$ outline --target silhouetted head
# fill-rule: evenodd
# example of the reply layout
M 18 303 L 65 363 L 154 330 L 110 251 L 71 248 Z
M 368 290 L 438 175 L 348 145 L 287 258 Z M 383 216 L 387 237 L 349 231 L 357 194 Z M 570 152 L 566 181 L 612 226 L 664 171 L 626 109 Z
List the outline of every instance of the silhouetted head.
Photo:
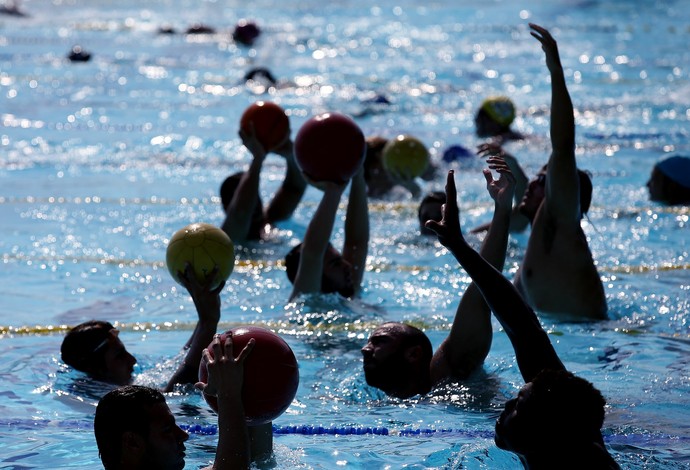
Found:
M 545 164 L 534 178 L 530 180 L 519 206 L 520 212 L 531 220 L 533 220 L 546 195 L 546 177 L 547 167 Z M 591 178 L 589 173 L 578 169 L 580 206 L 580 218 L 584 217 L 590 208 L 593 189 Z
M 228 207 L 234 196 L 244 172 L 238 172 L 226 178 L 221 185 L 219 192 L 220 192 L 221 202 L 224 212 L 227 212 Z M 261 232 L 265 224 L 264 222 L 263 207 L 261 199 L 257 193 L 257 198 L 252 215 L 252 218 L 247 239 L 252 240 L 259 240 L 261 237 Z
M 379 136 L 373 136 L 366 139 L 366 148 L 365 159 L 363 163 L 363 173 L 369 196 L 376 197 L 380 196 L 388 192 L 395 184 L 386 170 L 383 165 L 382 152 L 388 140 Z
M 510 126 L 515 118 L 515 106 L 509 98 L 500 96 L 488 98 L 483 101 L 475 116 L 475 123 L 476 133 L 478 137 L 491 137 L 510 132 Z
M 650 200 L 670 205 L 690 204 L 690 157 L 680 156 L 672 156 L 659 162 L 653 167 L 650 178 L 646 184 L 649 191 Z
M 355 289 L 352 278 L 352 267 L 333 246 L 329 243 L 324 255 L 321 284 L 321 293 L 337 293 L 346 298 L 354 297 Z M 302 247 L 302 243 L 292 248 L 285 258 L 285 265 L 288 278 L 293 285 L 299 268 Z
M 590 444 L 602 442 L 601 431 L 605 413 L 605 400 L 600 392 L 591 383 L 564 370 L 555 371 L 544 370 L 522 388 L 517 397 L 506 402 L 504 410 L 497 421 L 495 431 L 495 440 L 498 447 L 525 456 L 554 451 L 558 449 L 576 448 Z
M 61 346 L 61 355 L 63 362 L 77 370 L 84 372 L 95 379 L 119 385 L 124 385 L 131 382 L 133 369 L 136 360 L 126 349 L 118 337 L 119 331 L 109 322 L 92 320 L 78 325 L 71 329 L 66 335 Z
M 428 220 L 441 221 L 442 217 L 442 207 L 446 200 L 446 194 L 441 191 L 435 191 L 427 194 L 420 203 L 418 210 L 418 218 L 420 229 L 420 233 L 423 235 L 428 235 L 432 236 L 437 234 L 435 232 L 425 227 L 425 224 Z
M 185 447 L 184 443 L 188 438 L 188 434 L 177 426 L 163 395 L 157 390 L 149 387 L 130 385 L 119 388 L 108 393 L 99 401 L 94 418 L 94 431 L 100 457 L 105 469 L 145 468 L 180 469 L 184 467 Z
M 401 398 L 406 398 L 419 394 L 427 393 L 430 389 L 430 365 L 433 354 L 432 344 L 424 332 L 413 326 L 401 323 L 389 322 L 380 326 L 371 334 L 366 345 L 361 349 L 365 379 L 369 385 L 380 389 L 389 395 Z

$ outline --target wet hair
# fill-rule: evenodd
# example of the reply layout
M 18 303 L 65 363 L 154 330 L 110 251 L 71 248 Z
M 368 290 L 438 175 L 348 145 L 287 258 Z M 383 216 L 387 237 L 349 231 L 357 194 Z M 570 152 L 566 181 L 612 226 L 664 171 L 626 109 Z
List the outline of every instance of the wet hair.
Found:
M 593 191 L 593 186 L 591 178 L 591 173 L 583 170 L 577 169 L 579 181 L 580 209 L 580 219 L 589 211 L 591 203 Z M 542 172 L 546 172 L 548 165 L 544 165 L 541 170 Z
M 231 202 L 238 187 L 244 172 L 237 172 L 226 178 L 221 185 L 219 190 L 223 211 L 225 212 L 228 206 Z M 253 240 L 257 240 L 261 238 L 260 233 L 263 220 L 263 204 L 260 197 L 257 194 L 257 199 L 252 216 L 249 232 L 247 238 Z
M 299 266 L 302 248 L 303 244 L 301 243 L 291 249 L 285 257 L 285 266 L 288 279 L 293 285 L 295 280 Z M 341 292 L 330 280 L 325 274 L 325 273 L 322 269 L 321 288 L 321 293 L 333 293 L 337 292 L 345 297 L 349 297 L 353 294 L 350 292 Z M 326 250 L 330 250 L 334 249 L 330 241 Z
M 532 381 L 531 393 L 528 400 L 528 408 L 530 412 L 530 422 L 532 427 L 541 431 L 542 436 L 548 439 L 550 435 L 557 442 L 599 441 L 601 437 L 601 428 L 604 422 L 606 401 L 599 390 L 595 388 L 592 383 L 565 370 L 547 370 L 540 372 Z
M 591 175 L 589 172 L 578 169 L 579 182 L 580 200 L 580 212 L 582 217 L 588 212 L 591 204 L 593 189 Z
M 425 217 L 423 213 L 423 208 L 425 205 L 434 204 L 443 205 L 446 201 L 446 196 L 445 192 L 439 191 L 434 191 L 425 195 L 421 201 L 418 208 L 418 219 L 420 227 L 420 231 L 422 235 L 435 235 L 435 232 L 425 227 L 426 222 Z
M 655 180 L 660 181 L 661 184 L 656 184 L 657 190 L 655 194 L 650 193 L 650 199 L 670 205 L 690 204 L 690 176 L 685 175 L 690 172 L 690 158 L 678 156 L 674 156 L 656 164 L 653 168 L 650 177 L 650 181 Z
M 105 352 L 106 348 L 100 348 L 104 341 L 108 341 L 109 333 L 114 327 L 111 323 L 104 321 L 92 320 L 80 324 L 71 329 L 64 338 L 61 347 L 61 357 L 64 363 L 82 372 L 90 373 L 97 370 L 101 370 L 104 366 L 105 360 Z
M 147 436 L 149 432 L 149 411 L 152 406 L 159 403 L 165 403 L 165 398 L 161 392 L 153 388 L 136 385 L 127 385 L 111 391 L 101 398 L 97 406 L 94 421 L 94 431 L 100 459 L 106 470 L 117 468 L 121 459 L 122 443 L 122 435 L 127 432 L 132 432 L 142 436 Z

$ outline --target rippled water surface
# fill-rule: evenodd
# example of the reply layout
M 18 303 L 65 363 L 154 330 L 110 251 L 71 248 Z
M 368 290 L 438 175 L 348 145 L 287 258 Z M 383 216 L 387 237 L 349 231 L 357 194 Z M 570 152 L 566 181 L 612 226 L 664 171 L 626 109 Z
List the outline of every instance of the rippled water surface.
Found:
M 550 88 L 541 50 L 526 28 L 529 21 L 547 26 L 557 38 L 576 113 L 579 166 L 593 173 L 593 206 L 583 225 L 606 288 L 610 319 L 596 324 L 568 323 L 541 317 L 567 367 L 597 384 L 609 402 L 604 432 L 608 446 L 623 468 L 686 468 L 690 463 L 688 396 L 690 392 L 690 278 L 688 208 L 667 208 L 649 202 L 645 184 L 653 163 L 671 153 L 689 154 L 690 82 L 690 11 L 683 1 L 536 1 L 523 6 L 509 1 L 300 2 L 35 0 L 20 3 L 28 17 L 0 14 L 0 351 L 1 468 L 96 468 L 99 462 L 91 425 L 95 404 L 104 390 L 63 366 L 58 354 L 65 327 L 96 317 L 119 323 L 123 340 L 138 359 L 136 382 L 160 387 L 172 371 L 197 318 L 191 300 L 172 280 L 163 262 L 167 241 L 176 230 L 194 221 L 222 223 L 218 189 L 225 176 L 245 167 L 250 160 L 237 135 L 239 116 L 256 99 L 275 100 L 289 112 L 293 133 L 313 114 L 335 109 L 353 115 L 366 135 L 410 133 L 423 140 L 442 169 L 441 154 L 451 144 L 474 148 L 473 113 L 486 95 L 508 94 L 519 107 L 515 127 L 530 137 L 509 147 L 530 175 L 547 160 Z M 495 322 L 494 340 L 481 383 L 463 383 L 419 400 L 392 401 L 363 383 L 359 349 L 372 329 L 382 320 L 413 321 L 425 328 L 435 347 L 443 341 L 468 278 L 438 243 L 417 236 L 416 200 L 370 201 L 371 244 L 362 300 L 350 302 L 328 297 L 286 305 L 291 289 L 280 260 L 301 239 L 320 196 L 310 188 L 296 213 L 265 242 L 238 249 L 238 263 L 223 293 L 222 328 L 251 322 L 277 329 L 293 348 L 300 362 L 300 387 L 294 404 L 275 423 L 278 468 L 517 468 L 518 460 L 493 445 L 492 427 L 505 399 L 514 396 L 521 384 L 509 342 Z M 455 163 L 464 226 L 471 227 L 489 220 L 492 208 L 476 158 Z M 167 398 L 180 424 L 214 426 L 216 419 L 196 393 L 177 393 Z M 255 18 L 264 33 L 252 49 L 234 44 L 230 32 L 240 18 Z M 210 461 L 216 437 L 193 433 L 188 446 L 189 469 Z M 284 169 L 280 157 L 268 156 L 262 172 L 262 197 L 265 202 L 279 185 Z M 244 84 L 243 75 L 254 66 L 268 67 L 280 83 L 274 88 Z M 509 277 L 523 258 L 527 233 L 511 237 L 505 272 Z M 156 34 L 167 23 L 180 32 L 197 21 L 216 28 L 216 35 Z M 76 43 L 93 55 L 89 62 L 71 64 L 65 56 Z M 419 182 L 428 190 L 443 188 L 443 170 L 434 182 Z M 333 236 L 337 247 L 343 242 L 341 219 Z M 341 434 L 313 434 L 319 426 Z M 387 97 L 389 104 L 375 103 L 377 95 Z

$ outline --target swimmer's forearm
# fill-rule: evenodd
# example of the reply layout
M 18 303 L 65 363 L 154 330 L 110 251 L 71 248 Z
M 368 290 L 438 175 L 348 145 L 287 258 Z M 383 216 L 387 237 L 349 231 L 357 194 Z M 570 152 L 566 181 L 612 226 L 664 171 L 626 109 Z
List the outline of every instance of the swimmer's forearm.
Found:
M 446 245 L 473 280 L 481 292 L 490 308 L 503 327 L 515 349 L 517 362 L 525 381 L 529 381 L 540 371 L 545 368 L 563 369 L 564 367 L 555 352 L 547 335 L 542 328 L 534 311 L 530 308 L 516 289 L 503 275 L 485 260 L 462 239 Z

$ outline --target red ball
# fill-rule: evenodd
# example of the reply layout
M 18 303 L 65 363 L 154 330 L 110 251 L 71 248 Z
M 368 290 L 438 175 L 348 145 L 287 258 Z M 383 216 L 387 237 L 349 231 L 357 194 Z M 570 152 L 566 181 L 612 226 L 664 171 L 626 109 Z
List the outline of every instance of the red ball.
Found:
M 251 122 L 257 138 L 266 151 L 270 151 L 282 144 L 289 135 L 290 129 L 289 120 L 283 109 L 278 105 L 272 102 L 264 101 L 257 101 L 246 108 L 240 119 L 240 127 L 245 134 L 251 132 Z
M 287 343 L 278 335 L 267 329 L 254 326 L 245 326 L 229 330 L 220 335 L 220 341 L 224 342 L 228 334 L 232 334 L 233 353 L 236 358 L 252 337 L 256 344 L 244 363 L 244 378 L 242 396 L 247 424 L 253 426 L 271 422 L 287 409 L 295 397 L 299 382 L 299 374 L 297 361 L 293 352 Z M 199 381 L 207 383 L 208 371 L 203 358 L 199 367 Z M 203 394 L 206 401 L 214 411 L 218 411 L 217 398 Z M 209 345 L 209 352 L 213 358 L 212 346 Z
M 305 175 L 315 181 L 346 182 L 359 170 L 364 160 L 366 147 L 365 138 L 360 128 L 350 117 L 337 113 L 326 113 L 313 117 L 304 123 L 298 132 L 295 139 L 295 160 Z
M 237 24 L 233 32 L 233 39 L 239 43 L 247 46 L 251 46 L 259 36 L 261 32 L 260 28 L 253 21 L 242 19 Z

